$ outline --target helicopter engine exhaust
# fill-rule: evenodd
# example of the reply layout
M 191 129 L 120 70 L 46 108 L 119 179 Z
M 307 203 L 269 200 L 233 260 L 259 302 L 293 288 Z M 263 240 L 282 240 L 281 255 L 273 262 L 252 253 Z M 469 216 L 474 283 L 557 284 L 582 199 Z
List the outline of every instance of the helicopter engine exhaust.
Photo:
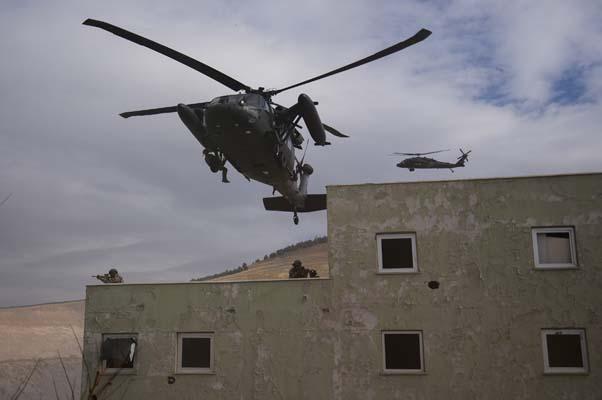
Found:
M 207 137 L 207 132 L 205 128 L 202 123 L 203 109 L 194 109 L 184 104 L 178 104 L 177 108 L 177 112 L 179 117 L 186 126 L 203 147 L 208 148 Z
M 325 141 L 325 131 L 319 115 L 314 103 L 310 97 L 305 94 L 301 94 L 298 98 L 299 113 L 302 117 L 308 130 L 316 145 L 320 146 L 329 145 L 330 143 Z

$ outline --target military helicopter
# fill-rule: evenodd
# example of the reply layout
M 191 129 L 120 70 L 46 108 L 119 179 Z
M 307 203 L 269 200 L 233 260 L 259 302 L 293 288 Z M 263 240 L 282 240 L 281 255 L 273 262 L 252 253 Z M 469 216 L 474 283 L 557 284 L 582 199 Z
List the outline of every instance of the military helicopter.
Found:
M 439 161 L 434 159 L 421 156 L 449 151 L 449 149 L 441 150 L 424 153 L 394 153 L 390 155 L 399 155 L 416 156 L 414 157 L 403 160 L 396 165 L 400 168 L 406 168 L 413 172 L 416 169 L 449 169 L 453 172 L 453 168 L 464 167 L 468 159 L 468 154 L 471 153 L 471 150 L 465 153 L 461 148 L 460 150 L 461 154 L 458 158 L 456 163 L 451 163 Z
M 423 28 L 413 36 L 381 51 L 357 61 L 326 73 L 280 89 L 265 90 L 262 86 L 255 89 L 197 60 L 158 43 L 103 21 L 88 19 L 82 24 L 99 28 L 142 46 L 146 47 L 187 66 L 239 93 L 217 97 L 208 102 L 204 102 L 125 112 L 120 114 L 124 118 L 176 112 L 184 124 L 203 147 L 205 161 L 213 173 L 222 172 L 222 182 L 228 182 L 226 162 L 230 164 L 248 180 L 255 180 L 270 186 L 283 196 L 263 198 L 265 210 L 293 212 L 293 222 L 298 225 L 299 219 L 297 213 L 322 210 L 326 208 L 326 194 L 307 194 L 308 179 L 314 169 L 304 161 L 305 153 L 299 161 L 295 155 L 295 149 L 302 149 L 304 139 L 299 130 L 301 126 L 297 124 L 302 118 L 316 146 L 328 145 L 325 132 L 344 138 L 348 136 L 323 123 L 315 107 L 318 103 L 313 101 L 307 94 L 300 94 L 296 104 L 286 107 L 273 102 L 272 97 L 284 91 L 337 74 L 392 54 L 424 40 L 432 33 Z

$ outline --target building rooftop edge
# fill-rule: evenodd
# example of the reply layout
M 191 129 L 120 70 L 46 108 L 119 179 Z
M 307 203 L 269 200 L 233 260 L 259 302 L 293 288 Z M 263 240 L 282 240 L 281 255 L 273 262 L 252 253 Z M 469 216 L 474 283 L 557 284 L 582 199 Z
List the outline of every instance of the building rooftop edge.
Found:
M 374 183 L 374 182 L 351 184 L 340 184 L 326 185 L 327 188 L 352 187 L 369 186 L 399 185 L 412 184 L 441 183 L 442 182 L 448 183 L 449 182 L 463 182 L 486 181 L 500 180 L 517 179 L 549 178 L 558 177 L 581 176 L 598 175 L 602 176 L 602 172 L 582 172 L 578 173 L 564 173 L 566 174 L 559 173 L 535 175 L 513 176 L 490 177 L 455 179 L 440 179 L 426 180 L 408 181 L 386 182 Z
M 92 284 L 86 285 L 86 288 L 91 287 L 104 287 L 127 286 L 159 285 L 182 285 L 213 284 L 223 284 L 269 282 L 291 282 L 322 281 L 327 281 L 332 279 L 329 277 L 319 277 L 315 278 L 305 278 L 283 279 L 269 279 L 247 280 L 218 281 L 193 281 L 171 282 L 142 282 L 126 283 Z

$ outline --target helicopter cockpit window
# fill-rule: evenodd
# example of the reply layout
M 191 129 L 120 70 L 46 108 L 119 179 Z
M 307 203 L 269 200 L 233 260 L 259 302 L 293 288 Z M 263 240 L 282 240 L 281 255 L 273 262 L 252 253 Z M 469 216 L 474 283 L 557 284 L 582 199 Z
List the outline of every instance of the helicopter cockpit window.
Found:
M 257 97 L 258 101 L 258 107 L 262 109 L 269 110 L 269 107 L 267 103 L 264 98 L 265 97 L 259 96 Z
M 211 103 L 212 104 L 227 104 L 228 102 L 228 97 L 230 96 L 220 96 L 222 97 L 217 97 L 212 100 Z
M 267 109 L 267 104 L 265 100 L 262 96 L 255 94 L 249 94 L 244 96 L 244 101 L 246 105 L 257 108 L 263 109 Z

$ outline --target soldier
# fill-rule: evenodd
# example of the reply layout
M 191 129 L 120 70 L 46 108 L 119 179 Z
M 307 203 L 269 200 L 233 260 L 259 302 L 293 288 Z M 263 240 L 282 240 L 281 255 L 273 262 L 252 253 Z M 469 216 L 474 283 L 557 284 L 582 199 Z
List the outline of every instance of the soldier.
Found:
M 316 270 L 304 268 L 300 260 L 295 260 L 292 265 L 294 266 L 289 270 L 289 278 L 305 278 L 312 277 L 310 278 L 318 277 Z
M 306 278 L 308 274 L 308 271 L 302 266 L 302 262 L 300 260 L 296 260 L 292 263 L 292 267 L 289 271 L 289 278 Z
M 108 274 L 92 276 L 100 280 L 101 282 L 106 283 L 123 283 L 123 279 L 115 268 L 111 268 L 113 269 L 110 269 Z

